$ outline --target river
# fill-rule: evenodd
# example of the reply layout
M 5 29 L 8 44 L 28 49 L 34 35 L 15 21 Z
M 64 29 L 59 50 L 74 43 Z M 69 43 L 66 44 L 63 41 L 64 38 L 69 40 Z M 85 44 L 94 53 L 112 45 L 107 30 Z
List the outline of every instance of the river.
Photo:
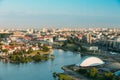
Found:
M 76 64 L 79 63 L 79 62 L 81 58 L 80 54 L 74 53 L 74 52 L 59 50 L 56 49 L 51 52 L 51 53 L 55 55 L 55 59 L 53 60 L 49 60 L 37 63 L 32 62 L 24 64 L 15 64 L 0 62 L 0 80 L 54 80 L 52 74 L 54 72 L 62 72 L 64 71 L 60 68 L 64 65 Z

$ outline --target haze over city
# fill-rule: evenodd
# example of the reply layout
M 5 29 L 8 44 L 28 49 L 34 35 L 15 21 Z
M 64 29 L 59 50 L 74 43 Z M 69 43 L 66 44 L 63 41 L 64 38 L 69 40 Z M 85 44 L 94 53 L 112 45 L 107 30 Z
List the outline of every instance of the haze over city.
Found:
M 120 27 L 120 0 L 0 0 L 0 28 L 33 28 L 52 27 L 58 27 L 56 28 L 63 27 Z
M 120 0 L 0 0 L 0 80 L 120 80 Z

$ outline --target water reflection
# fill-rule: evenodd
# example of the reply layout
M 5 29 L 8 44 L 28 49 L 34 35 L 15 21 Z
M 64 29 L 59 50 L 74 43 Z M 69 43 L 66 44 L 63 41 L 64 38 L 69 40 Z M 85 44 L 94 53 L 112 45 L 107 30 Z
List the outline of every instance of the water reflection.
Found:
M 52 75 L 53 72 L 62 72 L 64 71 L 60 68 L 64 65 L 74 64 L 79 63 L 79 62 L 81 58 L 80 54 L 75 53 L 68 51 L 58 50 L 54 49 L 52 53 L 55 55 L 55 59 L 51 60 L 51 59 L 49 60 L 36 63 L 32 62 L 25 64 L 18 64 L 4 63 L 4 61 L 1 61 L 0 64 L 0 78 L 1 76 L 0 80 L 54 80 L 54 79 Z

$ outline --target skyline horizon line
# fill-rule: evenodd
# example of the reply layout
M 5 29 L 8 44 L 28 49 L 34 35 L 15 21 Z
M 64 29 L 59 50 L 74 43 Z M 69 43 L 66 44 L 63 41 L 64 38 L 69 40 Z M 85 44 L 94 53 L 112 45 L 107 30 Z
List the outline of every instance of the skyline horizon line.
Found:
M 112 27 L 108 26 L 110 27 L 102 26 L 101 27 L 99 26 L 86 27 L 82 26 L 77 27 L 79 26 L 73 27 L 74 26 L 70 27 L 69 26 L 63 27 L 56 27 L 54 26 L 51 27 L 49 26 L 50 27 L 46 26 L 37 27 L 39 26 L 35 27 L 21 27 L 17 28 L 19 27 L 15 27 L 11 28 L 13 27 L 9 28 L 11 27 L 8 28 L 4 27 L 0 27 L 0 31 L 2 29 L 9 29 L 7 30 L 12 29 L 19 29 L 17 30 L 22 29 L 45 29 L 43 28 L 48 29 L 54 29 L 52 28 L 57 29 L 76 29 L 83 28 L 81 29 L 89 28 L 87 29 L 92 28 L 101 28 L 99 29 L 104 28 L 108 28 L 106 29 L 111 28 L 109 29 L 115 28 L 119 29 L 120 28 L 120 24 L 119 26 L 110 26 Z

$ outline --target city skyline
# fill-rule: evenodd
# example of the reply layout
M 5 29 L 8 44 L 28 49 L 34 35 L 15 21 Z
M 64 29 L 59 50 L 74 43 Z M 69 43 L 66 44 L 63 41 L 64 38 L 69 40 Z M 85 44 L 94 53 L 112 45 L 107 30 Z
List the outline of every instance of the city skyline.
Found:
M 51 27 L 77 27 L 81 26 L 86 27 L 94 27 L 98 26 L 111 27 L 119 27 L 120 25 L 120 9 L 119 11 L 120 4 L 120 0 L 68 0 L 33 0 L 15 0 L 0 0 L 0 28 L 26 28 L 32 28 Z M 17 27 L 18 26 L 20 27 Z

